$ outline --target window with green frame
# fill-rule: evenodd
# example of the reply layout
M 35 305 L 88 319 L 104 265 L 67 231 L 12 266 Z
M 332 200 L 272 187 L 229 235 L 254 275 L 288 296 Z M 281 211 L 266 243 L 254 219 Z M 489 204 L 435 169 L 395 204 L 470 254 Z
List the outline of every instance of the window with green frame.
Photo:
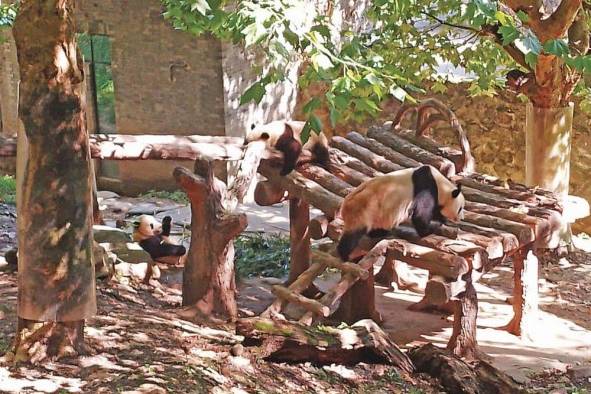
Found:
M 91 76 L 94 89 L 94 96 L 97 119 L 97 128 L 100 133 L 115 133 L 116 129 L 115 124 L 115 99 L 114 86 L 111 67 L 111 42 L 109 37 L 101 35 L 91 35 L 84 33 L 78 34 L 78 44 L 85 62 L 90 63 L 91 67 Z

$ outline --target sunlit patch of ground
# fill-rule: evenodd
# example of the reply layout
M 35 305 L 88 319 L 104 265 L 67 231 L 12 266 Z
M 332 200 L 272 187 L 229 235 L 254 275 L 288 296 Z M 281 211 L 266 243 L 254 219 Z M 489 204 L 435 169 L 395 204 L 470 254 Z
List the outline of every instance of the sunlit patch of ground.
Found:
M 13 366 L 0 359 L 0 392 L 17 393 L 48 392 L 111 393 L 122 392 L 165 393 L 367 393 L 438 392 L 427 382 L 418 377 L 413 383 L 399 375 L 393 367 L 363 364 L 353 367 L 274 364 L 263 361 L 258 356 L 256 347 L 244 349 L 242 354 L 232 353 L 232 347 L 242 339 L 234 335 L 231 325 L 225 329 L 200 326 L 177 318 L 174 311 L 181 304 L 177 282 L 175 286 L 159 285 L 151 286 L 100 282 L 98 292 L 99 314 L 87 324 L 85 332 L 92 353 L 75 359 L 67 359 L 38 366 Z M 2 302 L 0 321 L 0 355 L 8 350 L 15 331 L 16 312 L 16 274 L 0 273 L 0 298 Z M 261 302 L 257 297 L 264 294 L 266 285 L 259 282 L 260 286 L 241 289 L 240 305 L 245 310 Z M 181 276 L 168 273 L 167 277 L 173 282 Z

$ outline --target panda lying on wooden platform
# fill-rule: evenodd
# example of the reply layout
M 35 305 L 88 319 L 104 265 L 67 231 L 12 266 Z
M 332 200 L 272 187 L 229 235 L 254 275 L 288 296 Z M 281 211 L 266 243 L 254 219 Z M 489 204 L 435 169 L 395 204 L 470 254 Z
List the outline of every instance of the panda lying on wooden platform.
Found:
M 283 156 L 283 166 L 280 172 L 280 176 L 285 176 L 295 169 L 298 163 L 298 160 L 303 150 L 309 150 L 312 155 L 311 162 L 322 165 L 327 164 L 329 159 L 328 140 L 325 134 L 311 131 L 308 140 L 303 144 L 301 136 L 306 122 L 300 121 L 287 121 L 282 120 L 260 125 L 253 124 L 248 132 L 244 141 L 244 146 L 255 141 L 264 141 L 268 151 L 275 151 L 280 152 Z
M 344 223 L 344 230 L 337 247 L 339 255 L 343 261 L 347 261 L 351 253 L 356 247 L 363 236 L 382 237 L 387 235 L 396 226 L 410 218 L 413 225 L 420 237 L 424 237 L 433 233 L 437 224 L 433 222 L 445 223 L 446 219 L 455 222 L 463 219 L 463 212 L 465 200 L 460 187 L 448 179 L 434 167 L 425 165 L 420 167 L 404 169 L 373 178 L 359 185 L 356 189 L 346 196 L 341 206 L 340 215 Z
M 134 224 L 133 240 L 138 243 L 145 251 L 149 253 L 152 259 L 156 261 L 164 257 L 173 256 L 183 256 L 186 252 L 186 248 L 181 245 L 177 245 L 172 243 L 169 238 L 172 225 L 172 218 L 169 216 L 164 217 L 161 225 L 153 216 L 147 215 L 142 215 Z

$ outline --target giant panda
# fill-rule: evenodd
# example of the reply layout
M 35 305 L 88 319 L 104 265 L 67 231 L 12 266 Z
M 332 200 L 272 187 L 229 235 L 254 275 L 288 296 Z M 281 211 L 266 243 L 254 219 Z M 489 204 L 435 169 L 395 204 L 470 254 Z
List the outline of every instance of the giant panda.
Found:
M 329 160 L 328 141 L 326 135 L 322 133 L 318 134 L 312 131 L 307 141 L 303 145 L 301 139 L 301 135 L 305 125 L 304 121 L 284 121 L 282 120 L 260 125 L 252 124 L 250 129 L 247 133 L 244 143 L 245 146 L 254 141 L 264 141 L 268 151 L 280 151 L 283 155 L 283 165 L 279 175 L 285 176 L 295 169 L 303 149 L 308 150 L 312 153 L 312 162 L 322 165 L 327 164 Z
M 447 219 L 455 222 L 463 219 L 463 212 L 465 200 L 461 190 L 461 185 L 457 185 L 448 179 L 435 168 L 431 166 L 426 165 L 420 167 L 404 169 L 373 178 L 363 183 L 345 197 L 340 210 L 340 216 L 344 222 L 344 231 L 337 247 L 339 255 L 343 261 L 347 261 L 360 240 L 364 235 L 375 236 L 384 236 L 393 228 L 410 218 L 413 225 L 419 236 L 423 237 L 430 234 L 435 230 L 433 220 L 444 224 Z
M 181 245 L 177 245 L 172 243 L 169 238 L 170 235 L 172 218 L 169 215 L 163 218 L 162 224 L 157 221 L 153 216 L 147 215 L 142 215 L 134 224 L 133 240 L 138 243 L 144 250 L 150 254 L 151 258 L 155 261 L 168 256 L 183 256 L 186 252 L 186 248 Z

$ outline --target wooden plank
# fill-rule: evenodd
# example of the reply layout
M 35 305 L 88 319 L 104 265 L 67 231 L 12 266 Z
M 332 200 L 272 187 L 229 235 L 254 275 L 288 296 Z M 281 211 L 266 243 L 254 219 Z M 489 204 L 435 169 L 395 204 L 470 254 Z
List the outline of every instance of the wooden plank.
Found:
M 360 160 L 350 155 L 345 152 L 333 147 L 329 149 L 331 157 L 335 157 L 340 163 L 336 165 L 341 164 L 346 166 L 359 172 L 369 177 L 374 177 L 383 173 L 379 171 L 366 164 Z
M 375 128 L 370 128 L 367 134 L 368 136 L 397 151 L 421 163 L 431 165 L 439 169 L 445 176 L 449 177 L 455 174 L 455 165 L 449 160 L 434 154 L 412 144 L 403 138 L 389 131 L 374 127 Z
M 388 173 L 405 168 L 390 161 L 366 148 L 363 147 L 343 137 L 336 136 L 331 139 L 330 145 L 358 159 L 367 165 L 383 173 Z
M 315 261 L 319 261 L 325 264 L 329 267 L 337 269 L 345 273 L 354 275 L 363 280 L 367 279 L 369 276 L 369 272 L 360 267 L 360 265 L 347 262 L 341 262 L 339 258 L 331 255 L 327 253 L 319 251 L 314 251 L 314 257 Z
M 293 171 L 289 174 L 285 176 L 280 176 L 277 168 L 273 168 L 265 159 L 259 167 L 259 172 L 266 177 L 272 182 L 289 192 L 291 196 L 300 198 L 306 201 L 330 217 L 335 217 L 340 208 L 343 198 L 325 189 L 315 182 L 311 181 L 296 171 Z
M 351 132 L 346 135 L 347 139 L 358 145 L 370 150 L 378 155 L 382 156 L 392 162 L 406 168 L 422 166 L 422 164 L 415 160 L 406 156 L 401 153 L 386 146 L 374 139 L 366 137 L 356 132 Z
M 428 136 L 417 136 L 413 130 L 396 130 L 396 134 L 413 144 L 438 156 L 441 156 L 453 162 L 457 172 L 461 172 L 461 168 L 464 160 L 461 150 L 454 147 L 445 146 L 440 144 L 432 138 Z
M 280 285 L 274 285 L 272 288 L 272 293 L 283 300 L 289 302 L 294 303 L 308 311 L 313 313 L 316 315 L 324 317 L 329 317 L 330 309 L 326 306 L 315 300 L 307 298 L 300 294 Z
M 243 139 L 236 137 L 222 137 L 193 135 L 189 136 L 161 135 L 150 135 L 94 134 L 89 136 L 91 144 L 90 149 L 92 158 L 115 160 L 192 160 L 200 159 L 213 160 L 241 160 L 243 156 Z

